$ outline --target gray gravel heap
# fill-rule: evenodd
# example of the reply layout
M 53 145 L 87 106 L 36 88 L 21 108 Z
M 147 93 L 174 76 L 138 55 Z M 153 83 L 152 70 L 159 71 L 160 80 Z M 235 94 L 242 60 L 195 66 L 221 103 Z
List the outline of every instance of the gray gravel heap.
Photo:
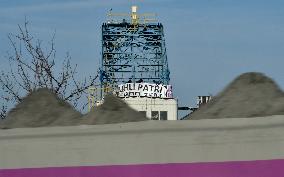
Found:
M 0 128 L 14 128 L 35 127 L 58 126 L 79 125 L 81 114 L 77 111 L 69 104 L 61 99 L 55 94 L 48 89 L 43 88 L 35 91 L 28 95 L 18 104 L 8 114 L 7 118 L 0 123 Z
M 211 100 L 208 104 L 201 106 L 201 108 L 196 111 L 188 116 L 187 115 L 187 119 L 205 119 L 228 118 L 235 118 L 256 117 L 260 117 L 272 115 L 284 115 L 284 93 L 274 81 L 270 78 L 261 73 L 251 72 L 249 73 L 245 73 L 241 75 L 234 80 L 220 93 Z
M 104 102 L 102 105 L 97 107 L 89 113 L 84 116 L 83 115 L 83 119 L 82 124 L 105 124 L 120 123 L 131 122 L 144 121 L 149 120 L 143 114 L 138 112 L 131 108 L 122 100 L 112 95 L 106 95 Z

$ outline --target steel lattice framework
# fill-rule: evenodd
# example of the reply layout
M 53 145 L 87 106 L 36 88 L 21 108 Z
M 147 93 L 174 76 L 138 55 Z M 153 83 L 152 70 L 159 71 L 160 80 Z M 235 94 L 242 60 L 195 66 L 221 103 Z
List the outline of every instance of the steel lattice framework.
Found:
M 117 86 L 118 84 L 142 82 L 162 84 L 169 85 L 170 76 L 169 78 L 170 73 L 168 65 L 163 25 L 161 23 L 137 24 L 129 23 L 125 21 L 119 23 L 104 23 L 102 26 L 102 64 L 100 72 L 100 79 L 102 87 Z

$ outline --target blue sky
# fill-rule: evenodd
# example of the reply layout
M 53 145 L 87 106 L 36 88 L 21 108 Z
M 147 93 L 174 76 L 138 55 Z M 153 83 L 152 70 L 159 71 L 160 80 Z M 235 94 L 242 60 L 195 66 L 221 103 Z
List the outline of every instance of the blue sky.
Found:
M 171 83 L 174 87 L 174 95 L 179 98 L 180 105 L 193 105 L 197 95 L 218 94 L 230 81 L 243 72 L 255 71 L 262 72 L 274 79 L 284 89 L 284 0 L 174 0 L 103 0 L 29 0 L 0 0 L 0 52 L 1 68 L 7 65 L 5 57 L 6 51 L 10 49 L 7 38 L 8 32 L 17 32 L 17 24 L 23 24 L 25 17 L 29 20 L 32 32 L 40 39 L 47 41 L 56 29 L 56 46 L 58 60 L 67 52 L 71 54 L 73 63 L 77 63 L 80 74 L 85 75 L 95 74 L 100 60 L 100 26 L 106 19 L 106 14 L 111 7 L 116 12 L 129 12 L 132 4 L 139 4 L 139 12 L 154 12 L 158 14 L 158 20 L 164 24 L 169 64 L 171 72 Z

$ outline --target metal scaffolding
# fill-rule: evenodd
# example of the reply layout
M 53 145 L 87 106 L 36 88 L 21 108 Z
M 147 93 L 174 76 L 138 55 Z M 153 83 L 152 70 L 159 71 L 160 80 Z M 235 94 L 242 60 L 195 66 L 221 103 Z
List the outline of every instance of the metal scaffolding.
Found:
M 169 85 L 170 76 L 169 78 L 170 73 L 168 65 L 163 25 L 160 23 L 153 22 L 153 19 L 141 18 L 146 16 L 150 16 L 150 14 L 137 14 L 137 7 L 133 6 L 131 14 L 119 14 L 120 17 L 130 15 L 130 20 L 123 19 L 119 22 L 112 20 L 110 20 L 102 25 L 102 57 L 100 73 L 101 88 L 111 87 L 115 88 L 118 84 L 131 83 L 129 82 L 136 83 L 143 82 Z M 110 12 L 108 15 L 112 17 L 116 15 Z

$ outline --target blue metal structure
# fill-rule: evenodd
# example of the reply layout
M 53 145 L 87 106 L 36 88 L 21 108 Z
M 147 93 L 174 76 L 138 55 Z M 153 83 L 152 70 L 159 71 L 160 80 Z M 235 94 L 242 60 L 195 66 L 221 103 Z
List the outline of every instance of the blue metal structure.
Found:
M 130 22 L 124 19 L 119 22 L 110 21 L 102 25 L 102 57 L 100 73 L 100 80 L 102 88 L 115 87 L 119 84 L 129 83 L 130 82 L 134 83 L 141 82 L 154 83 L 168 85 L 170 80 L 170 72 L 168 66 L 164 32 L 163 31 L 163 25 L 160 23 L 139 23 L 139 21 L 133 21 L 133 15 Z

